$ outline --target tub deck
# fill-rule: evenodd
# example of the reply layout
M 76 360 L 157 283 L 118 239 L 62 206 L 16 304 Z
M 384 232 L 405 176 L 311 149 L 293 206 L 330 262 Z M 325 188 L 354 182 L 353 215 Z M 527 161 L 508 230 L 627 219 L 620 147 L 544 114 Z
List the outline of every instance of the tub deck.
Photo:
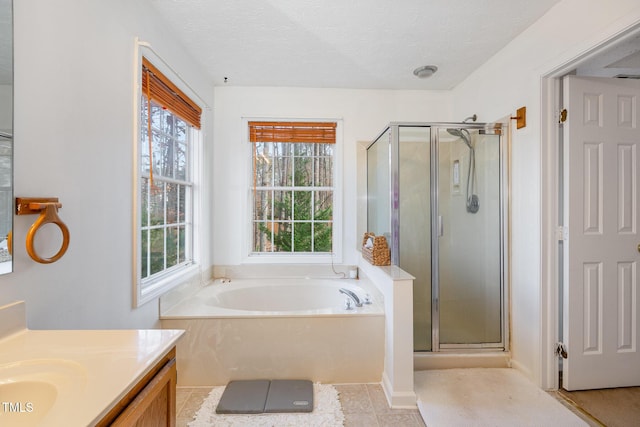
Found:
M 208 318 L 277 317 L 356 316 L 377 316 L 384 315 L 384 306 L 380 292 L 369 281 L 352 279 L 294 279 L 290 278 L 272 279 L 232 279 L 230 283 L 219 282 L 204 286 L 195 293 L 162 312 L 161 319 Z M 255 293 L 255 300 L 247 300 L 245 309 L 240 308 L 238 302 L 233 309 L 218 303 L 223 296 L 241 289 L 244 294 Z M 339 292 L 340 288 L 351 289 L 362 298 L 367 294 L 371 296 L 372 304 L 355 307 L 351 310 L 345 310 L 344 303 L 347 297 Z M 305 301 L 301 292 L 292 297 L 288 291 L 292 288 L 304 289 L 305 287 L 310 288 L 310 293 L 318 299 L 322 298 L 324 304 L 319 305 L 309 301 Z M 317 288 L 328 289 L 328 295 L 317 295 Z M 268 306 L 270 297 L 274 299 L 272 310 Z

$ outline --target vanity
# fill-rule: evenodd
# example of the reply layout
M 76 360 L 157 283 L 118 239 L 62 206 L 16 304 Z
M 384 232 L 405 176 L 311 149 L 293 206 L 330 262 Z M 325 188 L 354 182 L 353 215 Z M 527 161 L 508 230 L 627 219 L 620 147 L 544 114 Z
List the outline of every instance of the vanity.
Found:
M 179 330 L 32 330 L 26 329 L 26 313 L 24 301 L 0 307 L 0 425 L 23 426 L 118 426 L 144 425 L 175 426 L 175 404 L 176 382 L 175 344 L 185 331 Z

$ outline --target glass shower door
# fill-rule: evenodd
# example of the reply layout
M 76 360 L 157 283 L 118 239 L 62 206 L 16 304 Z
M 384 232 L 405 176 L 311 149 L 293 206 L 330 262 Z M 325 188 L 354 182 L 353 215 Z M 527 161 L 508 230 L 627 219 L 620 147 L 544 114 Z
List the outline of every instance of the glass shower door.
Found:
M 377 235 L 387 236 L 388 244 L 391 236 L 391 198 L 390 193 L 391 189 L 390 174 L 391 160 L 390 156 L 391 132 L 391 128 L 387 128 L 374 142 L 367 150 L 367 230 Z
M 477 129 L 438 129 L 437 195 L 437 217 L 433 226 L 437 232 L 437 279 L 438 283 L 436 299 L 438 344 L 440 348 L 475 347 L 489 347 L 502 345 L 502 296 L 501 233 L 500 150 L 500 135 L 481 135 Z
M 432 287 L 431 240 L 431 181 L 430 176 L 431 164 L 431 128 L 426 126 L 398 126 L 398 149 L 399 167 L 398 176 L 399 184 L 398 215 L 399 252 L 398 265 L 415 277 L 413 285 L 413 317 L 414 351 L 432 351 Z

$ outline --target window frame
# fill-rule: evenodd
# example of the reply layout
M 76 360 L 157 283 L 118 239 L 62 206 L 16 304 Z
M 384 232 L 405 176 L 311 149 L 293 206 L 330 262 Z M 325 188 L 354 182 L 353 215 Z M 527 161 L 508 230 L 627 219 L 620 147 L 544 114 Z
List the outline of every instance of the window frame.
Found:
M 141 274 L 142 258 L 141 244 L 142 240 L 142 181 L 149 175 L 142 172 L 142 144 L 147 144 L 142 139 L 142 101 L 146 102 L 146 96 L 142 90 L 142 65 L 143 57 L 161 72 L 178 88 L 193 100 L 198 98 L 183 81 L 162 59 L 150 52 L 139 53 L 136 68 L 136 89 L 134 93 L 134 137 L 133 204 L 133 281 L 134 285 L 133 298 L 133 307 L 136 308 L 157 298 L 176 286 L 199 277 L 200 271 L 200 247 L 201 243 L 198 232 L 198 226 L 201 216 L 201 196 L 200 184 L 202 180 L 202 161 L 204 114 L 201 118 L 201 130 L 189 125 L 188 132 L 189 143 L 187 148 L 188 174 L 187 181 L 191 182 L 191 195 L 190 208 L 186 210 L 191 212 L 191 232 L 185 238 L 191 241 L 191 258 L 189 262 L 170 267 L 156 274 L 143 279 Z M 190 222 L 186 217 L 185 222 Z
M 341 263 L 343 255 L 343 179 L 342 172 L 343 168 L 342 155 L 343 147 L 342 120 L 333 118 L 282 118 L 244 117 L 242 120 L 243 138 L 242 142 L 246 150 L 246 172 L 244 176 L 246 192 L 244 211 L 244 224 L 243 251 L 242 258 L 244 264 L 316 264 Z M 334 153 L 332 157 L 333 202 L 332 223 L 332 252 L 311 253 L 307 252 L 300 253 L 292 252 L 253 252 L 253 217 L 254 213 L 253 186 L 253 144 L 249 138 L 249 122 L 263 122 L 336 122 L 336 140 L 334 146 Z M 294 192 L 295 187 L 291 187 Z

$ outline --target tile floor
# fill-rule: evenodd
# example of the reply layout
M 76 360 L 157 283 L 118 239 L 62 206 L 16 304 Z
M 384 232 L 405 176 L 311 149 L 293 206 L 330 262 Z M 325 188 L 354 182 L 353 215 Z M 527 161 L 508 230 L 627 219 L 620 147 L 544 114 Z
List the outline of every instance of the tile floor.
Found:
M 417 409 L 391 409 L 388 405 L 380 384 L 348 384 L 346 385 L 334 385 L 338 392 L 345 418 L 344 427 L 395 427 L 399 426 L 408 427 L 426 427 Z M 177 427 L 186 427 L 210 391 L 209 387 L 177 387 Z
M 338 392 L 345 418 L 345 427 L 369 427 L 382 426 L 426 427 L 417 409 L 398 410 L 389 408 L 380 384 L 348 384 L 344 385 L 335 385 Z M 177 427 L 186 427 L 210 392 L 210 387 L 177 387 Z M 574 402 L 569 400 L 560 392 L 550 391 L 548 393 L 585 421 L 589 427 L 603 427 L 602 423 L 585 412 Z M 616 404 L 608 404 L 601 417 L 606 418 L 607 411 L 614 417 L 619 417 L 619 412 L 632 410 L 640 411 L 640 401 L 635 398 L 634 402 L 621 409 L 620 400 L 615 396 Z M 621 424 L 612 421 L 610 426 L 623 426 L 625 422 Z M 603 393 L 616 392 L 616 390 L 595 391 L 597 393 Z M 638 389 L 632 392 L 640 393 L 640 387 Z M 630 393 L 627 388 L 623 393 Z

